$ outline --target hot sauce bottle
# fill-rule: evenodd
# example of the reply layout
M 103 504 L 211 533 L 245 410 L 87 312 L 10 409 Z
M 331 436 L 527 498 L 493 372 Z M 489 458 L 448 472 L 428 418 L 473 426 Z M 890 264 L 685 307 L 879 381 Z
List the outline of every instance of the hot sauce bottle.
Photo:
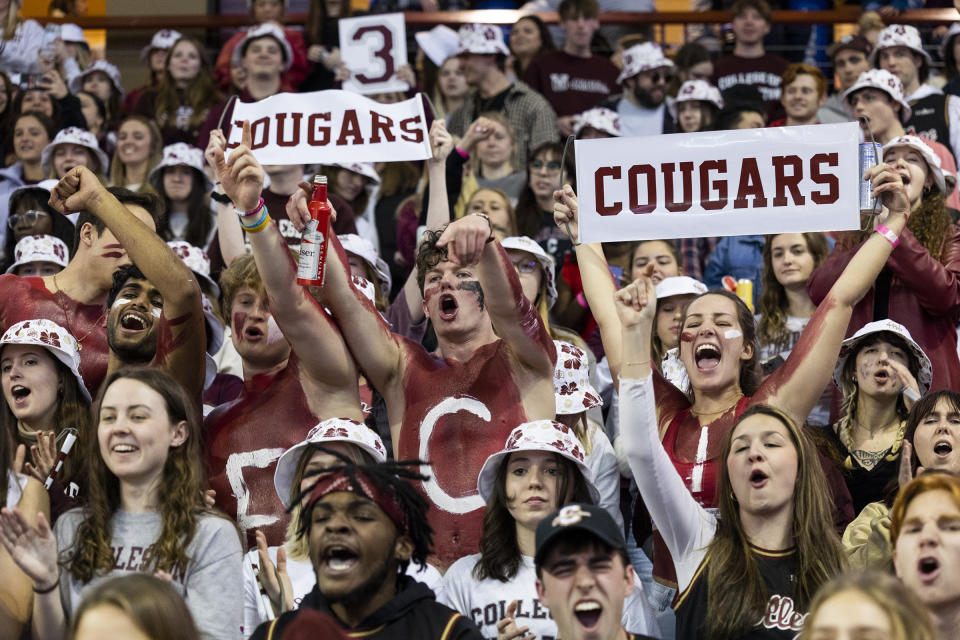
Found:
M 314 179 L 314 189 L 308 207 L 310 214 L 310 219 L 302 233 L 298 263 L 297 284 L 311 286 L 320 286 L 324 283 L 326 257 L 330 224 L 331 209 L 327 201 L 327 177 L 322 175 L 316 175 Z

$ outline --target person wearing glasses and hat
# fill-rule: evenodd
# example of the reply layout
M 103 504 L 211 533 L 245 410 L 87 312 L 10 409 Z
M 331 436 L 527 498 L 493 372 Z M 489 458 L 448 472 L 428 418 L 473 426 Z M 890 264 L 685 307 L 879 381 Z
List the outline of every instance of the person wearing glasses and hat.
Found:
M 620 97 L 614 97 L 602 105 L 616 111 L 620 118 L 620 130 L 622 136 L 647 136 L 674 132 L 674 121 L 666 105 L 667 88 L 673 79 L 674 63 L 665 56 L 659 45 L 647 42 L 630 47 L 623 54 L 623 68 L 616 81 L 624 88 Z

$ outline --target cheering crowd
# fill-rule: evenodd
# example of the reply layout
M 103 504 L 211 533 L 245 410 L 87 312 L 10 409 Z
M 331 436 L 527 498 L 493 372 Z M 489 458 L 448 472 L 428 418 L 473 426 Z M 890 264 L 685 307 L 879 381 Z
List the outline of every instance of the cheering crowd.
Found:
M 127 87 L 116 65 L 96 56 L 74 24 L 52 30 L 20 16 L 18 0 L 0 0 L 0 388 L 0 639 L 387 638 L 391 639 L 955 639 L 960 628 L 960 193 L 960 22 L 940 31 L 883 23 L 875 13 L 827 49 L 832 79 L 804 49 L 783 58 L 765 50 L 774 26 L 766 0 L 734 2 L 731 45 L 720 52 L 707 37 L 668 53 L 639 30 L 610 41 L 600 31 L 597 0 L 561 0 L 558 28 L 529 13 L 508 29 L 482 23 L 410 33 L 410 63 L 394 70 L 410 90 L 367 95 L 384 105 L 423 95 L 430 159 L 359 162 L 348 150 L 332 165 L 260 164 L 250 123 L 232 117 L 237 105 L 287 93 L 338 89 L 357 75 L 340 49 L 338 21 L 355 15 L 344 0 L 312 0 L 306 29 L 286 27 L 282 0 L 252 0 L 252 27 L 235 34 L 217 51 L 171 29 L 155 33 L 141 53 L 150 81 Z M 573 146 L 564 140 L 638 136 L 852 122 L 883 148 L 863 176 L 878 204 L 857 230 L 582 243 Z M 316 201 L 328 201 L 332 213 L 321 286 L 297 284 Z

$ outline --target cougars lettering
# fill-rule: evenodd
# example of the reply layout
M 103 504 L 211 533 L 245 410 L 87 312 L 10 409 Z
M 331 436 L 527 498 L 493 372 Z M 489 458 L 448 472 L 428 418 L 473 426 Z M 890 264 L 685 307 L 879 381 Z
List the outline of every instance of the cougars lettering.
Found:
M 314 113 L 290 112 L 280 112 L 254 120 L 251 124 L 252 143 L 250 149 L 255 150 L 274 145 L 281 147 L 298 147 L 302 141 L 313 147 L 338 146 L 348 147 L 358 145 L 394 142 L 400 140 L 412 143 L 421 143 L 424 139 L 423 128 L 419 114 L 396 122 L 391 118 L 372 110 L 360 112 L 356 109 L 348 109 L 339 114 L 331 111 Z M 233 131 L 242 131 L 242 121 L 235 120 Z M 239 146 L 239 140 L 228 141 L 227 147 L 231 149 Z

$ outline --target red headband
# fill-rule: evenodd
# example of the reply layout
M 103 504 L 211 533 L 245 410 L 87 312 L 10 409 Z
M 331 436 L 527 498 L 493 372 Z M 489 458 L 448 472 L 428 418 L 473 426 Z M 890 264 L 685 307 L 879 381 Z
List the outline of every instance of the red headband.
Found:
M 343 469 L 322 476 L 316 483 L 312 489 L 305 513 L 310 513 L 318 501 L 328 494 L 338 492 L 349 492 L 364 496 L 377 504 L 395 525 L 399 531 L 406 533 L 408 529 L 406 513 L 394 496 L 380 489 L 362 469 L 353 466 L 353 473 L 349 474 Z

